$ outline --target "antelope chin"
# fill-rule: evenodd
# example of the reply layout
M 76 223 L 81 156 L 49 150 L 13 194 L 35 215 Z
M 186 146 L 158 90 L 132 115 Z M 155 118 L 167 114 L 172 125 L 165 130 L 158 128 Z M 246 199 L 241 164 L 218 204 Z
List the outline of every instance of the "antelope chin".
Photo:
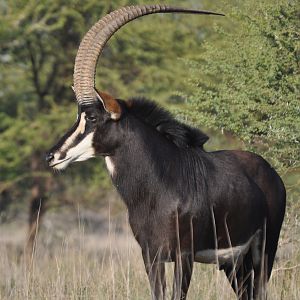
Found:
M 52 164 L 48 165 L 55 170 L 61 170 L 65 169 L 72 161 L 70 156 L 69 158 L 64 159 L 56 162 L 53 162 Z

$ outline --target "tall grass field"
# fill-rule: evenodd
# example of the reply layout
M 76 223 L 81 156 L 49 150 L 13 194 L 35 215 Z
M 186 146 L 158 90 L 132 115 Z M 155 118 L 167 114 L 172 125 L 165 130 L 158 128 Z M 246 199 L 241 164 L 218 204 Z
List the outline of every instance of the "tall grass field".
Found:
M 21 215 L 17 221 L 1 224 L 0 231 L 0 299 L 22 300 L 27 299 L 62 299 L 150 299 L 150 290 L 139 247 L 133 237 L 127 221 L 127 216 L 124 211 L 110 218 L 110 212 L 100 214 L 90 211 L 78 209 L 77 212 L 66 210 L 48 213 L 40 223 L 39 233 L 36 239 L 34 252 L 32 256 L 26 259 L 23 253 L 26 242 L 26 215 Z M 300 248 L 297 238 L 300 227 L 297 214 L 289 207 L 286 217 L 275 264 L 270 282 L 268 286 L 268 299 L 300 299 Z M 195 264 L 192 280 L 187 299 L 235 299 L 235 296 L 223 272 L 217 270 L 216 265 Z M 173 264 L 169 262 L 167 266 L 168 292 L 168 299 L 171 299 Z

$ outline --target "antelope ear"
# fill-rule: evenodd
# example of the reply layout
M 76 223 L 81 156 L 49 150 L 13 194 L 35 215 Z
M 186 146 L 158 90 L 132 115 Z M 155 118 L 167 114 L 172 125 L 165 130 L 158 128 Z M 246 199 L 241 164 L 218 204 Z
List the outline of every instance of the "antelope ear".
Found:
M 105 110 L 111 115 L 111 119 L 115 120 L 119 120 L 120 119 L 122 110 L 120 105 L 117 100 L 110 95 L 106 93 L 98 91 L 95 89 L 97 96 L 98 100 L 102 102 L 103 105 Z

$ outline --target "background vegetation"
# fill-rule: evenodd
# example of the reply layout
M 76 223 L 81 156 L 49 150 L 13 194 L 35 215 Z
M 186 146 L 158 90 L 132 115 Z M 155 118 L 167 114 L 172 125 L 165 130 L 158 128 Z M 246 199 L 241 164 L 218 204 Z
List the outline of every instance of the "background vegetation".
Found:
M 182 120 L 204 128 L 211 137 L 206 149 L 229 148 L 239 148 L 252 150 L 262 155 L 273 164 L 283 177 L 288 190 L 288 209 L 281 246 L 292 248 L 291 256 L 281 257 L 276 284 L 272 284 L 272 293 L 284 299 L 299 299 L 299 293 L 287 293 L 300 281 L 299 260 L 299 237 L 296 230 L 299 213 L 300 111 L 299 96 L 300 80 L 299 3 L 295 0 L 261 1 L 247 0 L 243 1 L 227 0 L 220 3 L 192 0 L 185 1 L 173 0 L 165 3 L 187 7 L 202 8 L 224 12 L 227 17 L 171 15 L 157 15 L 149 16 L 126 25 L 111 39 L 99 61 L 96 81 L 97 87 L 123 99 L 138 95 L 153 99 L 170 109 Z M 26 221 L 24 214 L 29 212 L 30 229 L 37 229 L 33 225 L 50 208 L 60 214 L 62 205 L 69 205 L 74 208 L 66 211 L 85 224 L 78 208 L 84 211 L 93 210 L 106 217 L 94 227 L 103 232 L 108 216 L 116 216 L 117 220 L 126 227 L 126 221 L 118 219 L 125 212 L 121 202 L 114 194 L 102 160 L 98 158 L 84 163 L 71 165 L 63 174 L 52 174 L 44 165 L 44 153 L 72 123 L 76 116 L 76 106 L 71 88 L 74 60 L 79 43 L 84 34 L 101 16 L 121 6 L 142 3 L 146 1 L 50 0 L 9 0 L 0 2 L 0 251 L 5 254 L 0 262 L 0 270 L 13 267 L 15 271 L 4 281 L 0 281 L 0 297 L 16 299 L 16 292 L 22 300 L 25 294 L 39 299 L 48 293 L 44 288 L 44 282 L 34 276 L 20 288 L 20 275 L 24 271 L 18 264 L 18 252 L 15 247 L 11 252 L 1 238 L 15 233 Z M 63 300 L 66 295 L 71 298 L 72 281 L 64 280 L 71 271 L 64 259 L 67 255 L 64 249 L 56 266 L 67 271 L 60 273 L 62 282 L 70 289 L 57 286 L 57 292 Z M 41 251 L 48 250 L 47 255 L 56 255 L 48 249 L 56 244 L 59 250 L 65 240 L 58 238 L 56 228 L 50 233 L 44 227 L 40 235 L 57 237 L 50 241 L 41 240 Z M 77 252 L 77 247 L 83 244 L 80 238 L 71 248 L 75 262 L 80 256 L 87 265 L 88 253 Z M 124 298 L 132 298 L 127 295 L 130 276 L 128 266 L 124 270 L 122 285 Z M 77 282 L 73 295 L 92 292 L 87 283 Z M 40 294 L 32 290 L 29 283 L 32 278 L 41 285 Z M 107 297 L 115 292 L 108 286 L 100 291 Z M 47 268 L 47 258 L 37 257 L 43 269 Z M 6 227 L 17 220 L 24 220 L 13 227 Z M 63 226 L 64 238 L 70 228 Z M 137 279 L 138 267 L 131 269 Z M 86 280 L 94 274 L 85 274 L 81 277 Z M 24 236 L 17 248 L 23 249 Z M 56 220 L 53 216 L 47 221 L 52 224 Z M 130 262 L 132 258 L 129 254 L 125 261 Z M 206 287 L 212 279 L 209 274 Z M 141 284 L 137 289 L 137 293 L 143 289 Z M 223 293 L 217 294 L 212 298 L 219 298 Z M 49 265 L 49 270 L 53 270 L 55 266 Z M 80 264 L 77 270 L 84 270 Z M 113 269 L 105 271 L 110 274 Z

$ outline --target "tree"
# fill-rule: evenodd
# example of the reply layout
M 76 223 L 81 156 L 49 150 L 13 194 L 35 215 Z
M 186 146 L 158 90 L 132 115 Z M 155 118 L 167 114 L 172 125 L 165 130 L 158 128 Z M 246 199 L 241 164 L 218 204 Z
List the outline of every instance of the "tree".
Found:
M 134 1 L 117 0 L 111 1 L 47 0 L 43 1 L 31 0 L 19 0 L 0 3 L 0 84 L 1 88 L 0 97 L 0 186 L 11 186 L 10 183 L 40 172 L 44 172 L 44 153 L 53 143 L 74 121 L 76 114 L 76 106 L 71 88 L 75 56 L 81 39 L 85 33 L 100 17 L 121 6 L 142 3 L 142 0 Z M 97 86 L 107 90 L 115 96 L 123 99 L 137 95 L 143 95 L 168 104 L 174 102 L 176 90 L 188 91 L 190 87 L 181 79 L 185 77 L 184 62 L 177 57 L 194 58 L 198 56 L 198 45 L 209 32 L 209 26 L 203 26 L 204 29 L 197 31 L 200 27 L 213 18 L 201 16 L 164 15 L 154 15 L 133 22 L 121 29 L 105 48 L 100 60 L 97 75 Z M 102 163 L 96 164 L 92 161 L 78 166 L 73 166 L 59 182 L 71 180 L 71 185 L 79 179 L 85 178 L 85 185 L 90 189 L 97 181 L 97 186 L 107 186 L 108 181 Z M 179 4 L 180 0 L 174 0 L 169 4 Z
M 191 70 L 189 78 L 194 90 L 192 97 L 188 100 L 189 108 L 186 112 L 190 119 L 198 125 L 206 126 L 217 130 L 229 132 L 244 141 L 246 148 L 258 151 L 280 168 L 299 167 L 300 159 L 300 104 L 299 100 L 300 78 L 299 9 L 297 1 L 280 0 L 276 2 L 268 0 L 261 1 L 253 5 L 253 1 L 247 0 L 238 6 L 233 4 L 225 6 L 223 10 L 226 14 L 232 29 L 228 31 L 223 25 L 215 27 L 220 40 L 211 42 L 208 38 L 204 46 L 205 50 L 199 60 L 190 62 Z

